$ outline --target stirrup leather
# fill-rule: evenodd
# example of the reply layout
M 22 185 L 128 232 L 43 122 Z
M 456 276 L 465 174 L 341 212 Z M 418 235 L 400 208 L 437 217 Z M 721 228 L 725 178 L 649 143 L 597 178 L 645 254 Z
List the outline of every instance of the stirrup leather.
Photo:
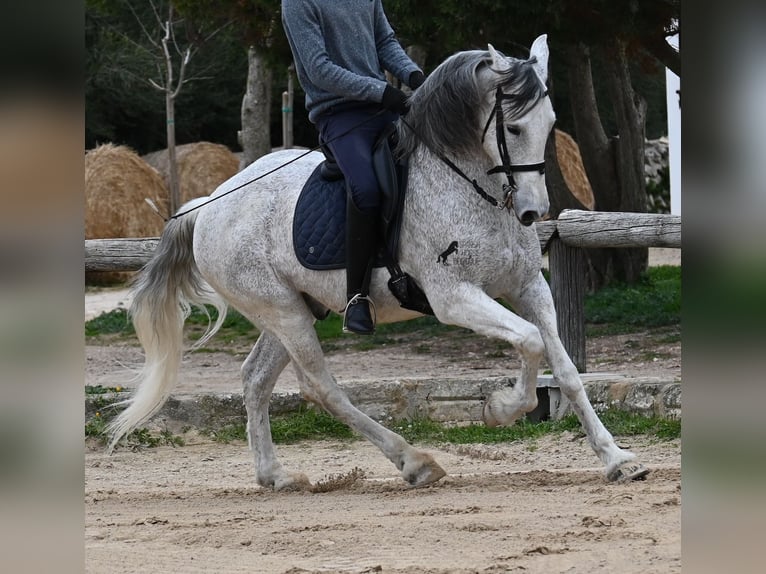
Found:
M 353 333 L 353 331 L 348 330 L 346 321 L 347 321 L 349 307 L 358 303 L 361 301 L 368 301 L 372 314 L 373 331 L 377 323 L 377 319 L 376 308 L 373 300 L 368 296 L 364 296 L 357 292 L 347 303 L 344 309 L 344 314 L 342 330 L 345 333 Z

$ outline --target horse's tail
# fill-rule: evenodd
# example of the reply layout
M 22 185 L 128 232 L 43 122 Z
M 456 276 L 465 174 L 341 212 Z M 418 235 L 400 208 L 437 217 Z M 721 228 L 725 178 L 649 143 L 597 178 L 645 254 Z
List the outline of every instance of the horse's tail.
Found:
M 118 404 L 129 405 L 106 427 L 110 437 L 108 451 L 112 450 L 119 440 L 153 415 L 162 407 L 177 382 L 183 351 L 183 325 L 191 310 L 191 305 L 199 306 L 206 312 L 205 303 L 214 306 L 219 313 L 215 324 L 211 321 L 205 334 L 195 343 L 194 348 L 202 345 L 219 330 L 226 316 L 227 304 L 202 278 L 193 256 L 193 233 L 198 211 L 192 211 L 186 215 L 169 221 L 164 230 L 152 259 L 137 275 L 132 287 L 132 303 L 129 311 L 136 333 L 145 353 L 145 362 L 136 379 L 138 384 L 131 398 Z M 185 204 L 183 209 L 187 210 L 206 197 Z

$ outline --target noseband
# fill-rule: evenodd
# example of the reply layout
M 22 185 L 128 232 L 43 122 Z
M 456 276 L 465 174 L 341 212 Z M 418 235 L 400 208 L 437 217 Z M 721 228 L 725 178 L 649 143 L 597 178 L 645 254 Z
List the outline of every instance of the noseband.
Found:
M 496 91 L 494 108 L 487 121 L 484 128 L 481 141 L 483 142 L 494 117 L 495 120 L 496 142 L 502 164 L 490 169 L 486 174 L 505 173 L 508 182 L 503 185 L 503 203 L 498 207 L 504 207 L 510 210 L 513 205 L 513 194 L 519 190 L 513 175 L 514 172 L 521 172 L 538 171 L 541 175 L 545 173 L 545 161 L 532 164 L 511 164 L 504 128 L 504 115 L 502 107 L 502 101 L 513 97 L 503 93 L 499 86 Z M 542 97 L 549 95 L 546 89 Z

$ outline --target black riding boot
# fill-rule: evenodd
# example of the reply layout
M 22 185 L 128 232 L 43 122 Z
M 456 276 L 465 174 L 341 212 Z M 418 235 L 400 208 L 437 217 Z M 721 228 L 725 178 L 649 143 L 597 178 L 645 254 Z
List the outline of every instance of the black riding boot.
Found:
M 373 334 L 375 329 L 374 305 L 369 297 L 369 285 L 377 245 L 378 227 L 378 213 L 366 213 L 358 210 L 349 194 L 347 202 L 346 243 L 347 303 L 344 314 L 343 331 L 359 334 Z M 370 304 L 374 308 L 371 316 Z

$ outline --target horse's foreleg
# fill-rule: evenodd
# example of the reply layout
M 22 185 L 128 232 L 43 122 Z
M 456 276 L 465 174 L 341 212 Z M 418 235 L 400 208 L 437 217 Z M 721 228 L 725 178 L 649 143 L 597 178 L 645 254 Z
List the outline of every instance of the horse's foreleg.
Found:
M 507 341 L 517 349 L 521 357 L 521 372 L 519 378 L 513 387 L 499 390 L 492 393 L 485 402 L 483 413 L 484 422 L 489 426 L 510 425 L 526 413 L 532 411 L 537 405 L 536 385 L 538 368 L 543 355 L 544 347 L 543 341 L 536 326 L 519 317 L 498 303 L 476 286 L 469 284 L 463 284 L 454 290 L 450 290 L 448 295 L 430 300 L 438 320 L 445 323 L 458 325 L 472 330 L 482 335 Z
M 428 453 L 417 450 L 406 442 L 402 437 L 378 423 L 359 410 L 352 404 L 344 391 L 339 387 L 327 368 L 321 348 L 312 325 L 313 320 L 307 315 L 287 318 L 280 321 L 279 334 L 280 340 L 288 350 L 299 375 L 303 395 L 376 445 L 384 454 L 401 472 L 403 478 L 412 485 L 419 486 L 434 482 L 445 476 L 445 472 Z
M 275 451 L 270 430 L 269 411 L 270 398 L 278 377 L 290 360 L 288 353 L 276 337 L 265 330 L 260 336 L 251 352 L 243 364 L 241 370 L 244 386 L 244 401 L 248 416 L 247 431 L 249 444 L 255 460 L 256 478 L 258 484 L 279 490 L 288 489 L 303 489 L 311 486 L 305 474 L 285 471 L 278 460 Z
M 555 309 L 549 287 L 541 273 L 536 280 L 517 298 L 510 300 L 517 310 L 526 318 L 537 326 L 545 344 L 546 359 L 556 382 L 564 395 L 570 402 L 574 411 L 582 425 L 590 445 L 605 465 L 607 477 L 611 480 L 620 480 L 640 478 L 649 472 L 643 465 L 632 461 L 636 458 L 632 452 L 619 448 L 611 435 L 597 415 L 588 398 L 577 369 L 563 346 L 558 334 Z

